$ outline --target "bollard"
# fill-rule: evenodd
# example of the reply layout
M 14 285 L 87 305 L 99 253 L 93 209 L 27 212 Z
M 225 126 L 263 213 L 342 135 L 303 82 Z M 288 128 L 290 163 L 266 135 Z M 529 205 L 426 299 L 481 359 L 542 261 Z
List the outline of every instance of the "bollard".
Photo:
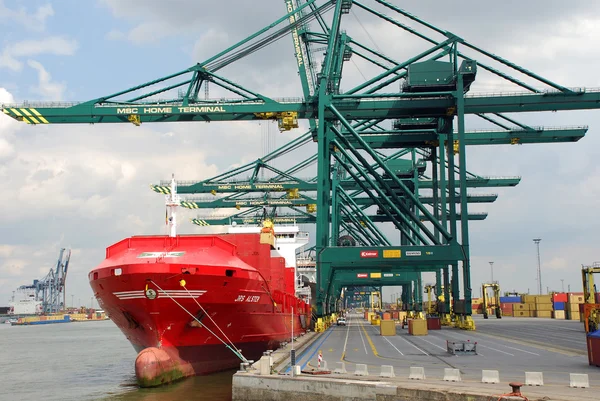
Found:
M 459 369 L 445 368 L 444 371 L 444 376 L 443 380 L 445 381 L 460 382 L 461 380 L 461 376 L 460 371 Z
M 409 379 L 418 380 L 425 380 L 425 372 L 423 367 L 410 367 Z
M 589 378 L 588 374 L 578 374 L 570 373 L 570 387 L 575 388 L 588 388 L 590 387 L 589 382 Z
M 353 373 L 357 376 L 368 376 L 367 364 L 356 364 L 355 373 Z
M 525 372 L 526 379 L 525 384 L 529 386 L 543 386 L 543 373 L 541 372 Z
M 497 370 L 482 370 L 482 383 L 494 384 L 498 384 L 500 382 L 499 377 L 499 371 Z
M 271 375 L 270 359 L 269 355 L 264 354 L 259 361 L 260 365 L 260 375 Z
M 336 364 L 337 366 L 335 370 L 334 371 L 335 374 L 347 374 L 347 371 L 345 367 L 345 362 L 337 362 Z
M 327 362 L 326 360 L 322 360 L 321 366 L 317 369 L 320 371 L 327 371 L 328 369 Z
M 380 377 L 385 377 L 390 378 L 395 377 L 394 370 L 393 366 L 387 365 L 383 365 L 381 366 Z

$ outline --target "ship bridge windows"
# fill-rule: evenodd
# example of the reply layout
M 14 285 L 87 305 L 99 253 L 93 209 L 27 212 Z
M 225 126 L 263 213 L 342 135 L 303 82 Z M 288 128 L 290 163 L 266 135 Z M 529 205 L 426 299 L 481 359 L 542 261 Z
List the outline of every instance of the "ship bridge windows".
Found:
M 276 238 L 281 238 L 279 239 L 288 238 L 292 239 L 295 238 L 295 234 L 293 233 L 289 233 L 287 234 L 276 234 Z

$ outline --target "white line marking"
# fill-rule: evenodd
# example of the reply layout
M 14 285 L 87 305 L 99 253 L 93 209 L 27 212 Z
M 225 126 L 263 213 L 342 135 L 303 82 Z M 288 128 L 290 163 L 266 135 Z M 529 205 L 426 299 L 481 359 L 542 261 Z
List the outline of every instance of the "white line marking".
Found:
M 513 347 L 508 346 L 503 344 L 498 344 L 500 345 L 507 348 L 530 354 L 538 356 L 540 356 L 541 355 L 533 352 L 532 352 L 521 349 L 520 349 Z
M 504 354 L 509 355 L 514 357 L 516 355 L 503 351 L 490 347 L 479 344 L 477 344 L 481 347 L 490 349 Z
M 399 337 L 403 340 L 418 350 L 422 353 L 428 356 L 431 355 L 429 354 L 418 347 L 404 338 L 403 337 Z
M 423 338 L 419 338 L 422 340 L 434 346 L 443 350 L 443 351 L 447 351 L 448 350 L 431 342 Z
M 574 331 L 578 332 L 583 333 L 582 330 L 578 329 L 576 329 L 565 327 L 560 327 L 561 330 L 564 330 L 562 329 L 567 330 Z
M 364 337 L 362 333 L 362 323 L 359 322 L 359 333 L 361 337 L 363 344 L 365 352 L 368 356 L 368 354 L 365 342 Z
M 391 346 L 403 356 L 405 355 L 395 346 L 385 337 L 382 338 L 387 341 Z
M 342 355 L 345 355 L 348 339 L 349 333 L 349 331 L 351 319 L 349 319 L 347 330 L 347 332 L 343 349 L 343 351 Z

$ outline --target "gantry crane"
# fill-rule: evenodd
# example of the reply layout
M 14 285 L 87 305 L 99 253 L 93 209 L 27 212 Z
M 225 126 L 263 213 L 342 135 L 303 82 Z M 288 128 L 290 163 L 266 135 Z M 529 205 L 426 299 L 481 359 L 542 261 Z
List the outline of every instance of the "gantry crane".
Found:
M 500 287 L 498 283 L 483 283 L 482 286 L 483 303 L 482 305 L 483 311 L 483 315 L 484 319 L 488 319 L 488 308 L 491 308 L 497 319 L 501 319 L 502 315 L 501 311 L 500 296 Z M 492 297 L 489 296 L 487 291 L 488 287 L 492 289 L 493 293 Z
M 600 92 L 566 88 L 479 47 L 455 34 L 439 28 L 384 0 L 336 0 L 285 0 L 286 14 L 271 24 L 214 56 L 183 70 L 140 85 L 81 103 L 2 105 L 6 115 L 29 124 L 100 123 L 204 122 L 274 120 L 281 130 L 295 129 L 300 118 L 309 120 L 310 134 L 317 147 L 317 178 L 314 182 L 280 181 L 266 184 L 281 192 L 314 190 L 316 203 L 317 315 L 327 315 L 336 305 L 337 273 L 381 270 L 391 266 L 403 272 L 443 271 L 446 300 L 453 300 L 452 309 L 461 328 L 472 329 L 468 189 L 472 184 L 492 181 L 483 177 L 470 177 L 467 170 L 466 148 L 471 145 L 501 143 L 516 144 L 578 141 L 587 131 L 587 127 L 548 129 L 530 126 L 505 115 L 509 113 L 600 109 Z M 280 99 L 253 91 L 225 77 L 220 71 L 232 63 L 269 45 L 287 34 L 293 38 L 295 57 L 303 88 L 303 99 Z M 339 227 L 345 222 L 339 203 L 344 203 L 349 210 L 356 210 L 340 190 L 363 191 L 400 233 L 400 240 L 378 245 L 335 246 Z M 342 22 L 351 9 L 356 13 L 378 18 L 422 39 L 428 45 L 422 52 L 404 61 L 369 47 L 354 38 L 352 31 L 342 30 Z M 387 162 L 385 151 L 392 149 L 411 149 L 407 156 L 417 165 L 416 149 L 425 149 L 428 155 L 423 159 L 431 169 L 431 181 L 420 182 L 417 172 L 411 181 L 392 163 Z M 525 92 L 470 96 L 477 85 L 477 75 L 486 72 L 512 83 Z M 360 57 L 381 69 L 381 73 L 368 77 L 359 84 L 343 84 L 343 65 L 353 56 Z M 241 184 L 178 184 L 180 194 L 206 190 L 224 193 L 263 191 L 266 183 L 254 181 Z M 493 125 L 493 131 L 468 133 L 465 122 L 467 114 Z M 227 94 L 217 99 L 200 99 L 199 93 L 208 83 Z M 432 190 L 432 204 L 425 204 L 418 193 L 424 187 Z M 322 58 L 316 57 L 310 46 L 326 48 Z M 182 88 L 179 95 L 169 99 L 158 98 Z M 310 21 L 317 21 L 320 30 L 310 28 Z M 398 19 L 410 20 L 410 26 Z
M 66 295 L 65 290 L 66 279 L 71 255 L 71 251 L 61 247 L 56 266 L 50 269 L 47 275 L 42 280 L 34 280 L 32 284 L 20 286 L 17 290 L 28 290 L 33 292 L 35 301 L 41 301 L 41 313 L 46 314 L 51 314 L 60 312 L 64 310 L 66 305 L 65 298 Z
M 436 296 L 435 295 L 435 285 L 431 284 L 429 284 L 424 287 L 425 292 L 427 295 L 427 307 L 426 311 L 427 315 L 433 315 L 437 313 L 437 309 L 436 308 L 437 302 L 435 302 L 431 299 Z
M 586 333 L 600 329 L 600 305 L 596 301 L 596 294 L 597 292 L 594 280 L 594 274 L 600 273 L 600 262 L 595 262 L 590 266 L 582 266 L 582 280 L 584 296 L 584 324 Z

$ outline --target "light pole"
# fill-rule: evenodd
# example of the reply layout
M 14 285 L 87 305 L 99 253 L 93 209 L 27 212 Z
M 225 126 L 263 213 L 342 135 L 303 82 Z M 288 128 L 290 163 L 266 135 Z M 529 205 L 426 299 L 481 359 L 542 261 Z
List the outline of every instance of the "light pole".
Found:
M 71 298 L 72 296 L 72 301 L 71 308 L 75 307 L 74 306 L 74 296 L 72 293 Z
M 564 279 L 559 280 L 561 281 L 562 292 L 564 293 Z
M 491 269 L 491 283 L 494 283 L 493 268 L 493 266 L 494 262 L 492 261 L 490 262 L 489 262 Z
M 535 238 L 533 240 L 536 245 L 537 249 L 538 269 L 537 274 L 538 272 L 538 287 L 539 295 L 542 295 L 542 287 L 541 266 L 540 255 L 539 244 L 541 240 L 541 238 Z

